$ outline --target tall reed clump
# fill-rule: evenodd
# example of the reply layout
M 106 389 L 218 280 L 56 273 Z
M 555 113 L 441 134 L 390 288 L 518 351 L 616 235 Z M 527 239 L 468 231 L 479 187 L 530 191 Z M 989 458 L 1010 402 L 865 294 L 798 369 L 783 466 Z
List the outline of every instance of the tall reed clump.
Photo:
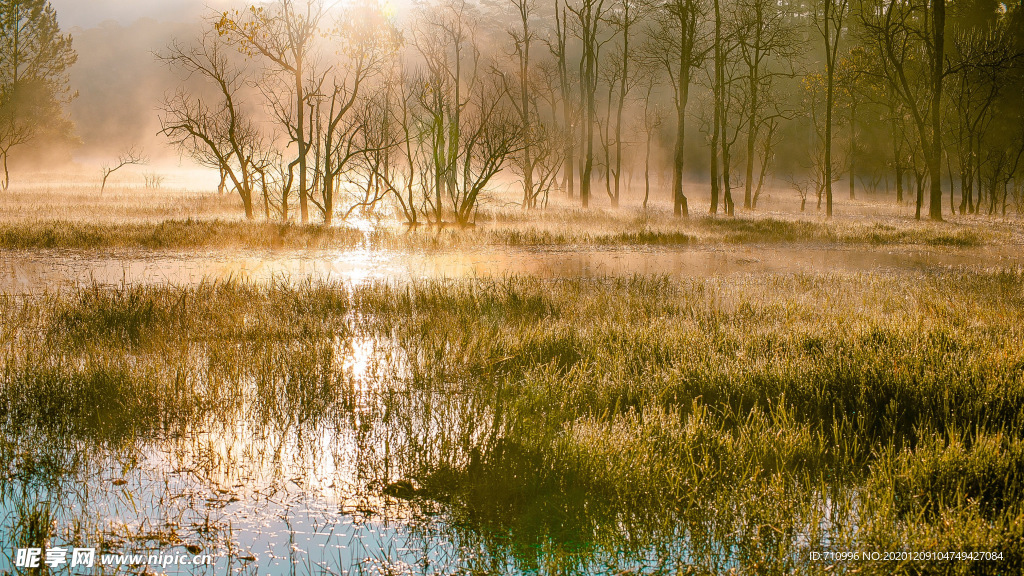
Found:
M 357 307 L 372 309 L 372 328 L 391 335 L 409 354 L 412 376 L 390 399 L 389 410 L 410 428 L 399 435 L 417 438 L 399 458 L 429 496 L 454 503 L 475 522 L 541 542 L 554 531 L 575 542 L 593 542 L 599 525 L 631 526 L 629 518 L 667 509 L 684 523 L 687 538 L 715 543 L 702 563 L 816 570 L 796 543 L 816 541 L 871 546 L 878 550 L 928 547 L 910 526 L 923 521 L 949 545 L 1004 552 L 1000 569 L 1021 563 L 1021 489 L 1019 444 L 1024 436 L 1024 336 L 1015 322 L 1022 308 L 1020 269 L 981 274 L 962 273 L 916 276 L 802 275 L 672 283 L 663 279 L 548 282 L 529 278 L 356 291 Z M 877 562 L 862 568 L 887 573 L 896 565 Z
M 76 292 L 38 297 L 28 302 L 12 298 L 0 300 L 6 319 L 0 344 L 5 352 L 0 383 L 0 420 L 8 431 L 46 429 L 56 437 L 122 439 L 172 432 L 212 417 L 230 419 L 253 407 L 279 415 L 314 410 L 313 394 L 350 397 L 343 375 L 334 373 L 335 337 L 348 338 L 346 294 L 312 284 L 303 289 L 279 285 L 267 288 L 227 283 L 202 285 L 186 289 L 132 286 L 108 289 L 93 287 Z

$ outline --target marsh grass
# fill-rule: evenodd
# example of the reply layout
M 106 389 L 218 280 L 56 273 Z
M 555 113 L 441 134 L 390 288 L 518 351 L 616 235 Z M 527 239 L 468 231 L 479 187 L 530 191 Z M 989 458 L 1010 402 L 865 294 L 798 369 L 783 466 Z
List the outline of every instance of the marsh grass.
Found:
M 555 229 L 543 224 L 498 224 L 463 230 L 454 228 L 402 230 L 396 227 L 384 226 L 370 232 L 357 228 L 218 220 L 167 220 L 156 223 L 86 223 L 70 221 L 39 221 L 0 224 L 0 249 L 189 249 L 193 248 L 308 249 L 334 249 L 356 247 L 421 251 L 453 250 L 491 246 L 539 247 L 593 246 L 597 247 L 779 244 L 928 246 L 962 248 L 1002 244 L 1008 237 L 983 228 L 937 224 L 886 224 L 836 223 L 765 218 L 714 219 L 702 217 L 680 222 L 667 219 L 654 226 L 623 221 L 603 227 L 592 221 L 578 226 L 561 224 Z
M 98 249 L 124 248 L 147 249 L 230 248 L 252 248 L 256 249 L 291 248 L 315 249 L 356 246 L 364 241 L 364 233 L 354 229 L 216 220 L 185 220 L 154 223 L 93 224 L 66 221 L 17 224 L 0 224 L 0 247 L 11 249 Z
M 170 188 L 162 190 L 149 190 L 138 187 L 111 185 L 101 194 L 98 181 L 93 185 L 74 184 L 81 178 L 58 178 L 51 183 L 14 187 L 0 195 L 0 221 L 7 224 L 49 221 L 114 224 L 133 223 L 155 223 L 166 220 L 209 219 L 217 218 L 232 220 L 241 219 L 240 202 L 236 195 L 198 192 L 182 188 Z
M 809 563 L 807 552 L 827 545 L 858 550 L 970 550 L 1003 552 L 1002 563 L 866 563 L 846 565 L 863 573 L 1006 573 L 1024 566 L 1024 335 L 1018 323 L 1024 304 L 1024 270 L 1011 268 L 986 272 L 884 275 L 801 274 L 673 281 L 663 278 L 547 281 L 533 278 L 364 285 L 205 284 L 193 287 L 125 287 L 0 300 L 4 361 L 0 390 L 0 422 L 19 453 L 35 430 L 67 433 L 68 442 L 126 447 L 244 420 L 273 453 L 274 438 L 348 428 L 355 435 L 362 489 L 445 509 L 455 539 L 480 551 L 461 566 L 486 571 L 592 572 L 601 561 L 611 570 L 652 561 L 666 571 L 774 573 L 819 573 L 827 566 Z M 344 368 L 357 340 L 378 342 L 381 351 L 361 378 Z

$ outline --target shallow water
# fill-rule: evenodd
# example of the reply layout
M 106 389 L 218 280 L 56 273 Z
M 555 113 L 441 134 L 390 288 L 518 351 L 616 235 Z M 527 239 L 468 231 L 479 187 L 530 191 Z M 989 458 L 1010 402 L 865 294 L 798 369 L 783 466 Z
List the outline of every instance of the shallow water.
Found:
M 19 508 L 53 502 L 55 527 L 48 545 L 62 546 L 75 540 L 76 531 L 104 535 L 114 552 L 185 554 L 185 545 L 198 546 L 216 560 L 212 567 L 165 567 L 156 571 L 172 574 L 456 574 L 478 569 L 510 574 L 655 572 L 689 563 L 694 546 L 689 528 L 627 525 L 606 517 L 539 519 L 543 530 L 555 524 L 561 531 L 523 544 L 511 530 L 479 531 L 438 503 L 408 501 L 380 496 L 385 483 L 404 477 L 389 447 L 406 444 L 411 433 L 426 439 L 456 435 L 451 429 L 473 417 L 482 429 L 488 425 L 462 397 L 423 410 L 418 397 L 410 396 L 401 410 L 391 414 L 379 404 L 382 384 L 409 378 L 407 352 L 382 339 L 358 334 L 322 344 L 331 350 L 329 371 L 351 384 L 352 401 L 345 406 L 299 404 L 302 399 L 276 398 L 280 405 L 260 407 L 261 396 L 251 390 L 241 395 L 247 400 L 215 422 L 192 422 L 185 428 L 120 442 L 99 433 L 96 438 L 0 437 L 0 447 L 39 447 L 39 454 L 13 457 L 17 477 L 0 472 L 0 573 L 11 570 L 16 543 L 10 528 L 19 522 Z M 0 292 L 31 294 L 92 284 L 195 284 L 203 281 L 284 279 L 295 283 L 311 279 L 356 283 L 524 274 L 545 278 L 663 275 L 679 278 L 713 275 L 757 275 L 766 273 L 839 272 L 925 273 L 949 267 L 981 268 L 1022 264 L 1016 249 L 839 248 L 730 247 L 715 249 L 498 249 L 424 254 L 368 250 L 332 252 L 165 252 L 106 254 L 54 251 L 0 252 Z M 199 354 L 182 361 L 194 364 L 196 373 L 209 371 L 210 360 Z M 420 420 L 421 416 L 441 406 L 445 420 Z M 730 550 L 717 550 L 723 559 L 717 566 L 729 567 Z M 243 388 L 252 384 L 242 377 L 234 384 Z
M 512 537 L 480 533 L 451 517 L 439 503 L 381 496 L 381 487 L 400 476 L 398 459 L 387 447 L 399 445 L 410 431 L 427 435 L 435 434 L 439 423 L 417 408 L 418 400 L 394 413 L 383 406 L 380 392 L 409 375 L 402 350 L 387 340 L 356 337 L 326 344 L 337 353 L 336 376 L 351 384 L 349 409 L 339 409 L 333 394 L 300 405 L 269 397 L 244 376 L 230 385 L 241 390 L 239 407 L 204 420 L 185 423 L 185 428 L 121 438 L 97 427 L 73 437 L 27 428 L 0 438 L 0 444 L 30 447 L 30 451 L 7 455 L 13 475 L 5 477 L 0 496 L 0 574 L 15 573 L 14 558 L 27 509 L 45 505 L 52 513 L 45 526 L 47 547 L 96 547 L 96 570 L 57 568 L 56 574 L 98 574 L 104 554 L 151 556 L 209 554 L 213 564 L 206 566 L 120 564 L 121 573 L 298 575 L 302 574 L 461 574 L 481 570 L 511 574 L 648 572 L 687 560 L 683 532 L 672 532 L 647 545 L 625 550 L 622 542 L 565 543 L 552 537 L 549 545 L 522 552 Z M 200 366 L 211 360 L 198 353 L 188 361 Z M 464 409 L 462 401 L 447 405 L 448 415 Z M 118 571 L 116 559 L 103 572 Z M 555 562 L 538 570 L 537 561 Z
M 719 275 L 818 272 L 919 272 L 954 267 L 985 267 L 1022 265 L 1024 258 L 1019 247 L 966 249 L 843 247 L 805 247 L 795 248 L 750 246 L 700 249 L 686 248 L 622 248 L 600 249 L 574 247 L 535 249 L 500 248 L 432 253 L 405 253 L 385 250 L 357 249 L 338 251 L 249 251 L 229 250 L 194 252 L 167 251 L 108 253 L 65 251 L 0 251 L 0 292 L 28 294 L 90 285 L 151 284 L 193 285 L 205 281 L 243 280 L 258 282 L 273 279 L 295 282 L 310 280 L 339 281 L 359 284 L 374 281 L 409 281 L 418 279 L 492 277 L 519 274 L 548 278 L 662 275 L 680 278 Z

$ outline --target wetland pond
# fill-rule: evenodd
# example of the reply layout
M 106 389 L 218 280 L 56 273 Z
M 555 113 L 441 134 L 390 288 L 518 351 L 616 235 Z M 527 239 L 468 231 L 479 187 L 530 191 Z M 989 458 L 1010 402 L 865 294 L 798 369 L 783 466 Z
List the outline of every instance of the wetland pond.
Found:
M 816 571 L 804 561 L 809 546 L 858 541 L 862 502 L 885 501 L 860 490 L 890 490 L 871 484 L 867 457 L 903 467 L 903 456 L 876 448 L 891 437 L 916 436 L 936 394 L 926 389 L 876 421 L 850 420 L 833 413 L 819 424 L 809 417 L 846 401 L 849 414 L 864 413 L 868 399 L 828 388 L 845 377 L 834 369 L 867 361 L 904 379 L 899 352 L 922 335 L 912 327 L 921 314 L 937 314 L 958 282 L 938 282 L 922 296 L 902 298 L 934 276 L 988 268 L 1020 270 L 1014 248 L 975 250 L 777 248 L 714 249 L 502 250 L 404 255 L 387 251 L 150 253 L 3 252 L 0 258 L 5 299 L 0 490 L 0 573 L 31 573 L 15 565 L 17 548 L 96 548 L 94 568 L 55 566 L 42 572 L 62 574 L 639 574 L 740 570 Z M 147 566 L 151 554 L 211 557 L 208 565 Z M 796 408 L 773 404 L 745 382 L 773 382 Z M 938 383 L 959 381 L 974 364 L 938 363 Z M 887 525 L 866 522 L 864 529 L 892 535 Z M 976 405 L 997 414 L 998 401 L 979 399 Z M 1019 271 L 985 281 L 1018 283 Z M 844 353 L 864 349 L 867 360 L 847 361 Z M 858 440 L 833 442 L 855 429 Z
M 545 512 L 550 517 L 528 520 L 526 536 L 509 527 L 484 527 L 464 514 L 452 513 L 442 500 L 407 478 L 427 462 L 455 460 L 468 439 L 481 437 L 497 419 L 472 392 L 419 388 L 405 349 L 390 337 L 359 337 L 357 327 L 339 327 L 333 337 L 258 344 L 187 344 L 172 351 L 135 351 L 131 363 L 145 367 L 136 375 L 85 354 L 67 374 L 65 365 L 29 375 L 8 364 L 10 388 L 40 386 L 39 379 L 56 378 L 50 391 L 76 398 L 8 398 L 6 436 L 1 438 L 0 573 L 32 573 L 15 565 L 17 548 L 95 548 L 93 568 L 57 566 L 45 571 L 56 574 L 126 573 L 291 575 L 296 574 L 428 574 L 573 572 L 582 574 L 659 569 L 686 561 L 683 537 L 673 523 L 641 521 L 638 526 L 656 530 L 641 544 L 629 541 L 640 536 L 604 525 L 611 519 L 571 514 L 561 505 Z M 123 403 L 92 387 L 113 386 L 132 398 Z M 166 406 L 182 398 L 210 403 L 177 411 Z M 158 564 L 166 556 L 208 563 L 200 566 Z M 199 389 L 197 398 L 175 387 L 182 384 Z M 53 405 L 69 412 L 54 418 Z

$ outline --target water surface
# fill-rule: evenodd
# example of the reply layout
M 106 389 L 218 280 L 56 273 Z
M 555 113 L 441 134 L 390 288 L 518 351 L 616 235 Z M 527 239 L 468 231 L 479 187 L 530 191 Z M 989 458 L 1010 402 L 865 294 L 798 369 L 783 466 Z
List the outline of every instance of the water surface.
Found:
M 842 247 L 779 247 L 747 246 L 697 249 L 691 248 L 632 247 L 601 249 L 581 247 L 527 249 L 501 248 L 430 253 L 406 253 L 386 250 L 356 249 L 337 251 L 272 251 L 226 250 L 190 252 L 172 251 L 139 251 L 106 253 L 44 250 L 30 251 L 0 251 L 0 293 L 32 293 L 91 285 L 150 284 L 192 285 L 206 281 L 242 280 L 260 282 L 272 279 L 299 282 L 310 279 L 358 284 L 373 281 L 408 281 L 417 279 L 495 277 L 518 274 L 547 278 L 665 275 L 678 278 L 743 274 L 822 272 L 922 272 L 953 267 L 986 267 L 1020 265 L 1024 260 L 1018 247 L 953 249 L 902 247 L 888 249 L 864 246 Z

